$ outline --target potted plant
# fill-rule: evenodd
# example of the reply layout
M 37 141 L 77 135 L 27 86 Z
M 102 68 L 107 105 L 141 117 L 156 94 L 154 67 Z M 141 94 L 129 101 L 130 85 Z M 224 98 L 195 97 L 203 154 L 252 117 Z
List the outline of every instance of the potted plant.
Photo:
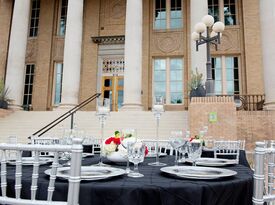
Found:
M 203 74 L 198 72 L 197 67 L 195 74 L 192 69 L 191 77 L 191 81 L 189 83 L 189 92 L 190 100 L 193 97 L 205 97 L 206 95 L 206 91 L 203 84 Z
M 0 108 L 5 109 L 9 108 L 8 107 L 8 102 L 11 100 L 8 97 L 9 89 L 7 88 L 5 88 L 4 82 L 2 78 L 0 81 Z

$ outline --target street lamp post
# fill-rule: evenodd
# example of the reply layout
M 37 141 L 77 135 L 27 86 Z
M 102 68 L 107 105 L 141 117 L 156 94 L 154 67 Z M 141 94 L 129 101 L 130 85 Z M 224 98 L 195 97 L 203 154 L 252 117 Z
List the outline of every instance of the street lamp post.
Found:
M 217 46 L 222 41 L 220 41 L 224 27 L 225 29 L 224 23 L 220 22 L 218 22 L 214 23 L 214 19 L 211 15 L 207 15 L 202 18 L 202 22 L 197 23 L 195 26 L 195 32 L 192 33 L 192 39 L 197 42 L 196 43 L 196 51 L 198 51 L 200 45 L 206 44 L 207 58 L 206 66 L 207 72 L 207 78 L 205 83 L 206 91 L 206 96 L 210 96 L 214 95 L 215 91 L 214 82 L 211 69 L 211 64 L 212 66 L 211 59 L 210 46 L 211 44 L 215 45 L 215 49 L 217 50 Z M 206 30 L 206 36 L 202 35 Z

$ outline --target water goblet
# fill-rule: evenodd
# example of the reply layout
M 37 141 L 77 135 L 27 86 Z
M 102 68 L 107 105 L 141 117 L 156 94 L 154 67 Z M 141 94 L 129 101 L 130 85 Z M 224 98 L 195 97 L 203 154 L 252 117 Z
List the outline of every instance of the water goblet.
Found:
M 202 143 L 200 141 L 194 140 L 192 141 L 191 141 L 188 147 L 188 156 L 192 161 L 193 166 L 196 166 L 196 161 L 200 156 L 201 158 L 202 150 Z
M 169 143 L 175 151 L 175 166 L 178 166 L 178 152 L 180 147 L 184 145 L 183 136 L 183 135 L 182 131 L 171 131 L 169 141 Z
M 186 161 L 186 157 L 185 159 L 187 152 L 188 154 L 189 139 L 189 138 L 184 137 L 183 140 L 183 144 L 182 146 L 178 148 L 179 153 L 182 155 L 182 158 L 178 160 L 178 162 L 183 163 Z
M 130 177 L 135 177 L 133 178 L 143 177 L 144 175 L 140 173 L 139 174 L 138 165 L 139 163 L 144 161 L 145 151 L 145 144 L 142 142 L 137 142 L 131 146 L 129 146 L 128 156 L 130 163 L 131 161 L 134 165 L 134 170 L 127 175 Z
M 122 146 L 126 149 L 127 149 L 127 155 L 129 155 L 129 149 L 132 145 L 136 143 L 137 139 L 136 129 L 122 129 L 120 133 L 120 137 Z M 126 174 L 130 173 L 131 169 L 130 171 L 129 160 L 127 156 Z

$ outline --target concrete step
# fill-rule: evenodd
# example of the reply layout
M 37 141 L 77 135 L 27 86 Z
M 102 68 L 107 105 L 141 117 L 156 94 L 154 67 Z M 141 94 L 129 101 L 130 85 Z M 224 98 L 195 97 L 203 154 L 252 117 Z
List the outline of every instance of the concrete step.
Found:
M 17 111 L 4 118 L 0 118 L 0 141 L 5 143 L 9 136 L 18 136 L 18 142 L 28 142 L 27 138 L 32 134 L 64 113 L 66 111 L 57 111 Z M 137 133 L 140 138 L 149 138 L 154 139 L 156 134 L 156 120 L 152 112 L 146 111 L 124 111 L 122 112 L 111 112 L 106 121 L 105 128 L 105 137 L 110 136 L 117 130 L 120 130 L 124 128 L 133 128 L 137 129 Z M 181 129 L 184 130 L 188 129 L 188 111 L 167 111 L 161 115 L 159 133 L 161 139 L 167 139 L 171 130 L 177 130 Z M 93 111 L 78 111 L 74 117 L 74 126 L 78 129 L 84 131 L 86 136 L 100 137 L 100 126 L 98 118 Z M 44 135 L 49 135 L 62 136 L 63 130 L 70 127 L 71 119 L 69 118 Z

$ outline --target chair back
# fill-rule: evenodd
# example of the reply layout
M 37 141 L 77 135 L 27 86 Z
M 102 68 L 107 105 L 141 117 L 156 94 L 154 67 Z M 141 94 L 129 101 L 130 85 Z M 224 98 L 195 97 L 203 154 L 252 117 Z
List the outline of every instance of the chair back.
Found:
M 81 173 L 82 147 L 82 139 L 73 139 L 73 145 L 48 145 L 26 144 L 0 144 L 1 173 L 1 190 L 2 194 L 0 197 L 0 204 L 21 205 L 46 205 L 50 204 L 61 205 L 78 205 L 79 197 L 80 177 Z M 55 188 L 55 181 L 57 172 L 58 164 L 58 158 L 60 152 L 67 152 L 71 153 L 71 164 L 69 178 L 69 185 L 67 198 L 67 202 L 52 202 L 53 193 Z M 54 153 L 54 157 L 50 174 L 50 178 L 48 187 L 47 192 L 47 200 L 37 199 L 36 195 L 39 184 L 37 179 L 42 175 L 39 175 L 39 152 L 50 152 Z M 31 195 L 30 199 L 21 199 L 23 171 L 22 173 L 22 151 L 31 151 L 35 153 L 34 158 L 31 185 L 30 191 Z M 10 150 L 16 150 L 15 173 L 15 183 L 14 188 L 15 192 L 15 196 L 9 196 L 7 193 L 7 171 L 13 173 L 13 170 L 7 169 L 7 162 L 8 162 L 6 153 Z
M 275 143 L 271 143 L 271 147 L 265 147 L 265 143 L 263 142 L 256 142 L 256 145 L 254 157 L 255 168 L 253 176 L 254 185 L 253 186 L 253 196 L 252 201 L 254 205 L 262 205 L 265 203 L 269 204 L 267 205 L 275 204 L 275 185 L 274 181 L 275 179 L 274 175 L 275 169 Z M 264 162 L 266 161 L 267 163 Z
M 234 160 L 235 158 L 238 164 L 239 162 L 239 158 L 240 148 L 241 142 L 239 141 L 229 141 L 221 140 L 219 141 L 214 141 L 214 157 L 217 158 L 226 158 L 233 157 Z
M 32 144 L 47 145 L 51 145 L 60 144 L 60 139 L 56 137 L 42 137 L 32 136 L 31 138 L 31 142 Z M 54 156 L 54 153 L 48 152 L 39 152 L 40 156 Z M 34 154 L 35 153 L 32 153 L 32 157 Z
M 159 152 L 161 153 L 165 153 L 169 155 L 173 155 L 173 149 L 169 143 L 169 140 L 159 140 L 158 143 Z M 148 149 L 148 153 L 151 154 L 156 154 L 156 151 L 157 141 L 152 139 L 143 139 L 145 140 L 141 140 L 144 142 Z

